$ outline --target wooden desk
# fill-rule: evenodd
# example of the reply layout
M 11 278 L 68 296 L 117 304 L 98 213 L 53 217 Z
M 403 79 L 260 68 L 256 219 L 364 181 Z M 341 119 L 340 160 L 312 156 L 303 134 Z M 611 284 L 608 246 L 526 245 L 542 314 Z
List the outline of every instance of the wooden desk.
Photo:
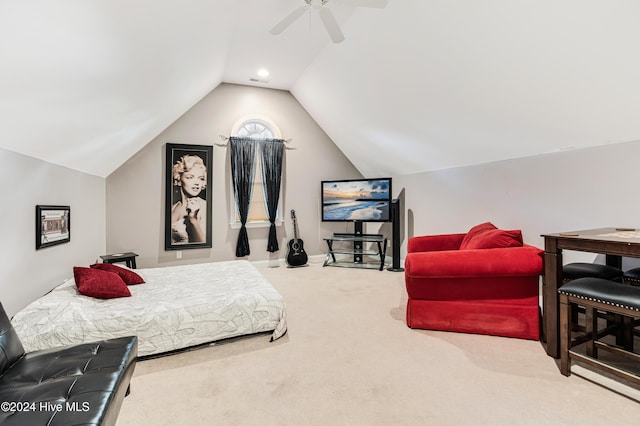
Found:
M 606 255 L 606 264 L 621 268 L 621 257 L 640 257 L 640 230 L 625 228 L 601 228 L 594 229 L 542 235 L 545 240 L 545 248 L 543 286 L 542 296 L 543 300 L 543 320 L 544 334 L 546 338 L 546 351 L 549 356 L 559 359 L 559 300 L 557 290 L 563 280 L 562 266 L 563 268 L 562 249 L 597 253 Z

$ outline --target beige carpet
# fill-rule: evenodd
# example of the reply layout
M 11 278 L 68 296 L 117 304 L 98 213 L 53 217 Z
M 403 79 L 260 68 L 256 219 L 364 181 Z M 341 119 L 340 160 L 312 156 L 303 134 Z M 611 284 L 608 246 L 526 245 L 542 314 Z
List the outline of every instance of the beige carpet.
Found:
M 496 337 L 408 329 L 404 321 L 406 297 L 402 274 L 386 271 L 323 267 L 317 257 L 309 267 L 291 269 L 285 267 L 269 268 L 266 263 L 258 264 L 260 270 L 284 296 L 287 303 L 289 332 L 278 341 L 270 343 L 267 335 L 246 338 L 185 353 L 139 362 L 131 384 L 131 394 L 124 400 L 117 426 L 134 425 L 590 425 L 640 425 L 640 391 L 615 384 L 617 392 L 575 374 L 568 378 L 560 374 L 555 360 L 546 356 L 540 342 Z M 575 367 L 587 377 L 590 371 Z

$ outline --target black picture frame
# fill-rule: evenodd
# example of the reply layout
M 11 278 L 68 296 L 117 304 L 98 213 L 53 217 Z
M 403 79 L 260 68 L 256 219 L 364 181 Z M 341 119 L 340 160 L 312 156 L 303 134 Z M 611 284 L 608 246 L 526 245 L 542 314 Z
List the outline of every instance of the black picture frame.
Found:
M 71 227 L 70 224 L 70 206 L 40 205 L 36 205 L 35 218 L 35 235 L 36 249 L 39 249 L 52 246 L 70 242 Z
M 165 157 L 165 250 L 178 250 L 212 248 L 212 200 L 213 196 L 212 177 L 212 169 L 213 146 L 166 143 Z M 191 165 L 196 174 L 183 175 L 184 170 L 190 171 Z M 182 184 L 183 180 L 182 175 L 189 183 L 184 191 Z M 202 165 L 204 165 L 204 179 L 202 175 Z M 174 174 L 174 165 L 176 169 Z M 201 187 L 204 182 L 204 188 Z

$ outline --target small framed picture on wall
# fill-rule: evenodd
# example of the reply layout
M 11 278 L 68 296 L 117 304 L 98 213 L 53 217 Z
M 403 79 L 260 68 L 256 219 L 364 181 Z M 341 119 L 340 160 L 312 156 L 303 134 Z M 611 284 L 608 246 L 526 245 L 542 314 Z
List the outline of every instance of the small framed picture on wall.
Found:
M 35 231 L 36 237 L 36 249 L 39 249 L 64 243 L 70 242 L 70 206 L 36 205 L 36 212 Z
M 212 175 L 211 171 L 213 150 L 213 146 L 198 145 L 174 144 L 166 143 L 166 194 L 165 217 L 165 250 L 174 250 L 212 248 Z

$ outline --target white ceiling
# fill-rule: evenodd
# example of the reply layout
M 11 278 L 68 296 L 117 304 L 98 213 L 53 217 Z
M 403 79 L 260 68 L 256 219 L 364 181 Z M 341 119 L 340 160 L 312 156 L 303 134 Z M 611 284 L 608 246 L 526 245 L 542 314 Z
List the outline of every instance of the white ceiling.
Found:
M 640 2 L 634 0 L 390 0 L 386 9 L 357 8 L 332 0 L 330 5 L 340 24 L 347 40 L 332 45 L 316 14 L 306 15 L 277 37 L 268 30 L 304 0 L 3 0 L 0 4 L 0 147 L 99 176 L 104 178 L 223 81 L 289 90 L 365 176 L 397 175 L 640 139 L 640 55 L 636 54 L 640 36 Z M 260 66 L 272 71 L 267 83 L 251 82 Z

